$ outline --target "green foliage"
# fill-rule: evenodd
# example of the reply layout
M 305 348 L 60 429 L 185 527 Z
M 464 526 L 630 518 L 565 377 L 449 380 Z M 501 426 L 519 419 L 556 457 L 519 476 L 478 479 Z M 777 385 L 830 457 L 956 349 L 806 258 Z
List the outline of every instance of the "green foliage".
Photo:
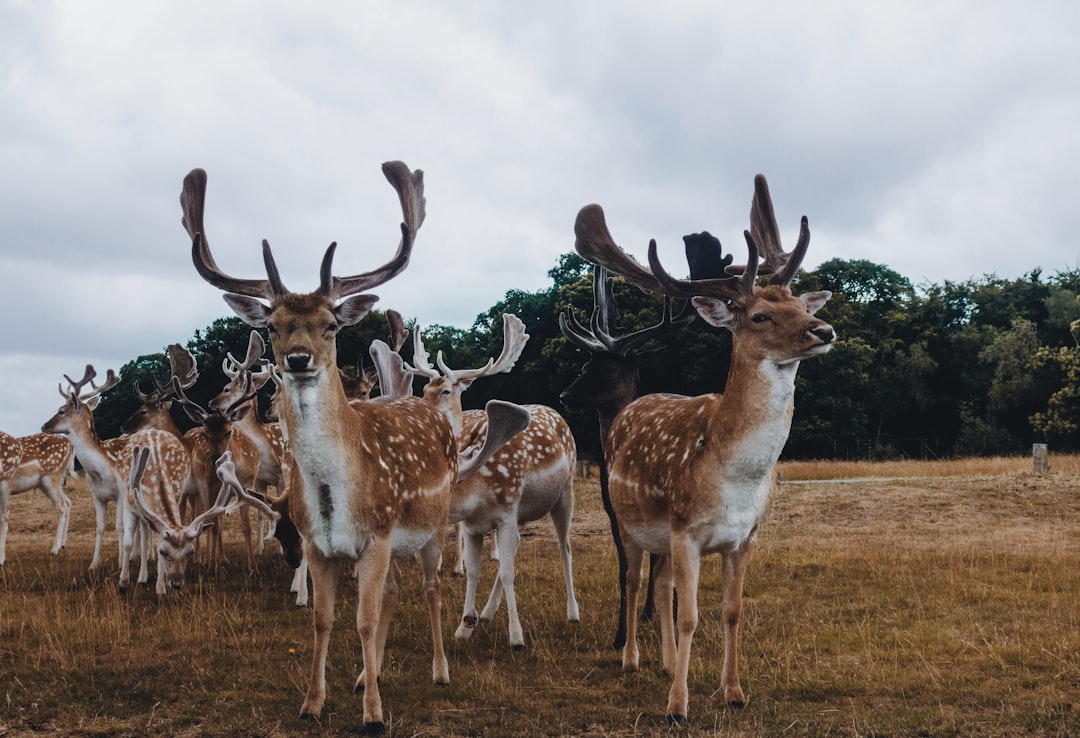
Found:
M 1008 453 L 1022 451 L 1035 441 L 1050 440 L 1060 447 L 1076 448 L 1080 417 L 1080 373 L 1075 352 L 1080 344 L 1080 269 L 1046 278 L 1038 268 L 1012 281 L 988 275 L 978 279 L 915 286 L 889 267 L 864 260 L 830 259 L 812 271 L 799 272 L 792 289 L 796 293 L 828 288 L 834 295 L 818 314 L 833 325 L 839 337 L 831 353 L 803 364 L 798 375 L 796 409 L 785 457 L 857 458 L 882 453 L 912 457 L 964 453 Z M 575 253 L 566 253 L 549 272 L 551 287 L 535 292 L 512 289 L 468 328 L 439 325 L 419 326 L 432 358 L 440 349 L 449 367 L 477 368 L 502 351 L 502 314 L 511 311 L 524 321 L 530 338 L 513 372 L 478 381 L 464 397 L 466 407 L 477 408 L 494 398 L 553 406 L 563 412 L 574 430 L 582 457 L 596 459 L 600 452 L 594 414 L 561 407 L 559 397 L 589 358 L 560 335 L 558 314 L 571 309 L 586 324 L 592 311 L 591 266 Z M 641 392 L 707 393 L 724 391 L 731 348 L 730 334 L 698 320 L 666 333 L 642 348 Z M 242 356 L 251 330 L 237 318 L 221 318 L 187 341 L 202 373 L 190 396 L 203 404 L 226 382 L 220 367 L 226 353 Z M 168 362 L 163 351 L 139 357 L 121 368 L 122 384 L 105 397 L 96 415 L 103 436 L 116 435 L 121 422 L 138 406 L 133 387 L 167 381 Z M 375 338 L 387 339 L 386 314 L 376 311 L 338 336 L 338 358 L 344 372 L 356 373 L 358 360 L 369 366 L 368 347 Z M 615 279 L 620 335 L 645 328 L 660 320 L 663 300 Z M 406 361 L 412 360 L 412 340 L 400 350 Z

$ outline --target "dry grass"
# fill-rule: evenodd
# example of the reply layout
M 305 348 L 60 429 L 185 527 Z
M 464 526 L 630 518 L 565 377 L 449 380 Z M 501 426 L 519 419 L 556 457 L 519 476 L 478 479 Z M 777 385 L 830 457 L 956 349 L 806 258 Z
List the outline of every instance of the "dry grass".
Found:
M 518 563 L 518 594 L 528 648 L 516 654 L 507 647 L 505 611 L 465 643 L 451 637 L 463 594 L 462 581 L 444 577 L 444 616 L 452 685 L 442 689 L 430 685 L 430 641 L 417 573 L 409 570 L 381 682 L 390 736 L 699 736 L 1080 736 L 1080 475 L 1061 459 L 1051 458 L 1053 473 L 1036 478 L 1028 460 L 985 461 L 955 462 L 850 469 L 854 482 L 800 482 L 814 466 L 784 465 L 784 479 L 748 572 L 740 663 L 750 705 L 740 713 L 727 709 L 718 690 L 721 639 L 718 606 L 719 559 L 707 559 L 701 577 L 701 619 L 692 657 L 690 719 L 685 727 L 671 729 L 662 721 L 668 681 L 659 666 L 655 627 L 644 626 L 643 671 L 624 675 L 610 643 L 615 621 L 614 555 L 594 480 L 579 483 L 575 529 L 575 571 L 583 622 L 566 624 L 562 578 L 547 522 L 527 525 Z M 311 644 L 310 612 L 292 607 L 286 568 L 277 556 L 267 555 L 253 577 L 241 570 L 235 530 L 229 536 L 232 565 L 218 574 L 191 568 L 188 588 L 158 601 L 145 587 L 121 597 L 116 590 L 115 540 L 110 534 L 107 572 L 88 575 L 94 517 L 85 491 L 77 488 L 70 542 L 58 558 L 47 555 L 54 519 L 42 495 L 14 499 L 7 565 L 0 573 L 0 735 L 342 736 L 356 734 L 362 716 L 359 700 L 350 693 L 361 659 L 353 623 L 355 598 L 345 587 L 329 658 L 327 704 L 320 725 L 295 721 L 306 683 Z M 490 564 L 480 586 L 491 586 Z

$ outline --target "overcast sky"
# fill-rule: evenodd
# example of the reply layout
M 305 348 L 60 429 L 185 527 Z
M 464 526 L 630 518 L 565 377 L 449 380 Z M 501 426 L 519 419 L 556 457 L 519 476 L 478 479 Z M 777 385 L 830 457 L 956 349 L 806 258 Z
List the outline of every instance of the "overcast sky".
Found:
M 229 312 L 218 291 L 195 275 L 177 201 L 183 176 L 195 166 L 209 171 L 206 228 L 218 265 L 233 276 L 263 278 L 260 239 L 269 239 L 289 289 L 311 291 L 325 246 L 337 240 L 336 274 L 367 271 L 390 259 L 399 237 L 400 207 L 379 166 L 394 158 L 425 171 L 428 216 L 407 271 L 377 290 L 380 304 L 421 322 L 467 327 L 511 288 L 532 291 L 548 287 L 547 271 L 573 246 L 573 219 L 582 204 L 600 202 L 617 241 L 641 259 L 654 236 L 667 263 L 677 263 L 684 233 L 708 229 L 740 257 L 755 172 L 767 174 L 786 245 L 794 243 L 801 214 L 809 216 L 812 236 L 806 268 L 835 257 L 884 263 L 917 284 L 1080 268 L 1080 2 L 817 0 L 812 2 L 551 0 L 541 3 L 425 1 L 184 2 L 0 0 L 0 316 L 0 429 L 19 436 L 36 431 L 61 403 L 56 384 L 91 361 L 101 372 L 180 340 Z

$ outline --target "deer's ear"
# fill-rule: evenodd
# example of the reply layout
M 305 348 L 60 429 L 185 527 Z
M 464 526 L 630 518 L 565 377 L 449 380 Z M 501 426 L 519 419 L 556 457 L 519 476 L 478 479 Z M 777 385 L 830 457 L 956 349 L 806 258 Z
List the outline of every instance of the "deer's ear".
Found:
M 268 323 L 270 315 L 270 308 L 258 300 L 249 297 L 231 293 L 225 293 L 222 298 L 244 322 L 253 327 L 265 327 Z
M 805 303 L 810 314 L 814 314 L 831 298 L 832 293 L 828 290 L 807 293 L 800 295 L 800 299 Z
M 692 298 L 692 303 L 701 317 L 712 326 L 729 330 L 735 332 L 737 324 L 736 315 L 723 300 L 709 297 L 697 296 Z
M 347 326 L 355 324 L 367 314 L 378 300 L 378 296 L 361 294 L 350 297 L 335 307 L 334 312 L 337 321 L 340 326 Z

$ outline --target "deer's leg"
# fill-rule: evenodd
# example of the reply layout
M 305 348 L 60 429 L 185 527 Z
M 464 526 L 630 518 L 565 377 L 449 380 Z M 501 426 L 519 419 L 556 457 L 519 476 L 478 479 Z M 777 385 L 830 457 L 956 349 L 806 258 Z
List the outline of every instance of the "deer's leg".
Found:
M 300 564 L 295 571 L 291 585 L 290 592 L 296 593 L 296 607 L 306 607 L 308 604 L 309 591 L 308 586 L 308 568 L 306 558 L 302 558 Z
M 57 510 L 58 520 L 56 535 L 53 547 L 49 552 L 56 556 L 66 543 L 68 525 L 70 520 L 71 500 L 65 493 L 61 485 L 57 485 L 54 478 L 46 477 L 42 479 L 41 488 L 46 495 L 53 503 Z M 0 563 L 2 563 L 2 555 L 3 547 L 0 545 Z
M 134 546 L 137 533 L 135 529 L 135 521 L 132 516 L 125 516 L 122 532 L 120 534 L 120 564 L 119 587 L 121 592 L 125 591 L 130 585 L 130 568 L 131 554 Z
M 749 561 L 752 544 L 748 541 L 742 548 L 725 555 L 723 559 L 723 603 L 724 655 L 722 669 L 722 684 L 726 700 L 731 707 L 738 708 L 745 707 L 746 699 L 740 683 L 737 660 L 739 623 L 741 615 L 743 583 L 746 567 Z
M 390 560 L 387 576 L 384 583 L 379 613 L 379 619 L 376 631 L 376 680 L 378 678 L 384 665 L 385 645 L 393 615 L 395 611 L 400 598 L 400 569 L 396 561 Z M 358 693 L 364 690 L 366 675 L 362 670 L 354 685 L 354 692 Z M 357 626 L 361 626 L 358 619 Z
M 421 551 L 419 555 L 424 577 L 424 587 L 429 609 L 429 618 L 432 630 L 433 652 L 433 662 L 432 673 L 433 683 L 437 685 L 449 685 L 449 673 L 448 662 L 445 654 L 441 624 L 441 591 L 438 567 L 441 556 L 443 534 L 440 530 L 439 535 L 433 537 Z
M 313 659 L 307 693 L 299 715 L 300 719 L 314 719 L 318 717 L 324 704 L 326 688 L 325 671 L 329 639 L 333 625 L 337 591 L 341 570 L 338 560 L 327 559 L 305 547 L 304 558 L 308 560 L 313 582 L 313 612 L 314 638 Z
M 150 544 L 150 532 L 147 526 L 140 519 L 135 518 L 134 526 L 135 532 L 135 543 L 140 561 L 140 567 L 137 582 L 139 584 L 147 584 L 149 576 L 149 564 L 151 547 Z
M 126 503 L 126 495 L 121 494 L 116 502 L 115 511 L 115 526 L 118 542 L 118 548 L 120 548 L 120 556 L 124 556 L 125 554 L 120 543 L 123 537 L 123 532 L 126 525 L 125 521 Z M 131 551 L 130 549 L 126 552 L 130 558 Z M 103 512 L 107 504 L 103 503 Z
M 97 569 L 101 563 L 101 554 L 105 527 L 106 507 L 106 502 L 96 497 L 93 500 L 95 508 L 95 542 L 93 556 L 89 567 L 92 571 Z
M 650 582 L 654 584 L 656 595 L 659 601 L 658 609 L 661 643 L 661 660 L 663 668 L 669 675 L 675 675 L 677 654 L 677 639 L 674 620 L 674 577 L 671 557 L 667 555 L 650 556 Z
M 250 517 L 251 508 L 246 505 L 240 508 L 239 512 L 241 525 L 242 535 L 244 539 L 249 570 L 249 574 L 255 572 L 257 568 L 254 534 Z
M 385 729 L 378 686 L 380 650 L 379 637 L 381 611 L 388 610 L 387 621 L 392 613 L 391 607 L 396 604 L 396 595 L 385 607 L 383 601 L 391 564 L 389 539 L 374 539 L 366 548 L 354 569 L 358 587 L 357 627 L 363 649 L 363 669 L 361 676 L 363 680 L 364 728 L 368 734 L 378 733 Z M 314 575 L 314 561 L 308 565 Z M 355 690 L 362 689 L 359 678 Z M 318 609 L 318 597 L 314 603 Z
M 506 596 L 509 626 L 509 640 L 511 648 L 515 650 L 523 649 L 525 645 L 517 607 L 514 583 L 516 554 L 520 543 L 520 535 L 515 518 L 503 521 L 497 529 L 496 539 L 500 552 L 498 574 L 486 604 L 480 616 L 482 620 L 491 621 L 497 612 L 504 590 Z
M 637 640 L 638 621 L 634 615 L 637 609 L 640 590 L 642 562 L 644 557 L 644 551 L 624 534 L 622 540 L 627 562 L 626 575 L 626 596 L 624 610 L 624 620 L 626 627 L 626 639 L 623 649 L 623 670 L 628 671 L 636 671 L 639 667 L 640 657 Z
M 466 544 L 466 539 L 467 535 L 464 522 L 457 523 L 456 540 L 456 545 L 455 547 L 457 554 L 455 565 L 452 574 L 458 577 L 465 576 L 466 570 L 465 560 Z
M 690 652 L 694 633 L 698 624 L 697 593 L 700 565 L 700 553 L 696 546 L 685 534 L 672 533 L 670 565 L 674 579 L 674 589 L 679 595 L 677 649 L 672 685 L 669 694 L 667 713 L 669 722 L 681 722 L 686 719 L 688 704 L 688 688 L 687 684 Z M 666 609 L 672 606 L 672 600 L 666 596 L 659 606 Z M 661 586 L 662 577 L 657 586 Z
M 579 606 L 575 594 L 573 578 L 572 549 L 569 536 L 573 511 L 573 488 L 570 484 L 567 491 L 553 508 L 550 514 L 558 543 L 559 551 L 563 563 L 567 602 L 567 620 L 572 623 L 580 622 Z
M 471 636 L 478 622 L 478 615 L 476 607 L 476 593 L 481 565 L 482 544 L 484 535 L 467 533 L 462 525 L 459 529 L 459 533 L 464 532 L 465 542 L 465 556 L 466 590 L 461 621 L 455 633 L 455 638 L 467 638 Z

